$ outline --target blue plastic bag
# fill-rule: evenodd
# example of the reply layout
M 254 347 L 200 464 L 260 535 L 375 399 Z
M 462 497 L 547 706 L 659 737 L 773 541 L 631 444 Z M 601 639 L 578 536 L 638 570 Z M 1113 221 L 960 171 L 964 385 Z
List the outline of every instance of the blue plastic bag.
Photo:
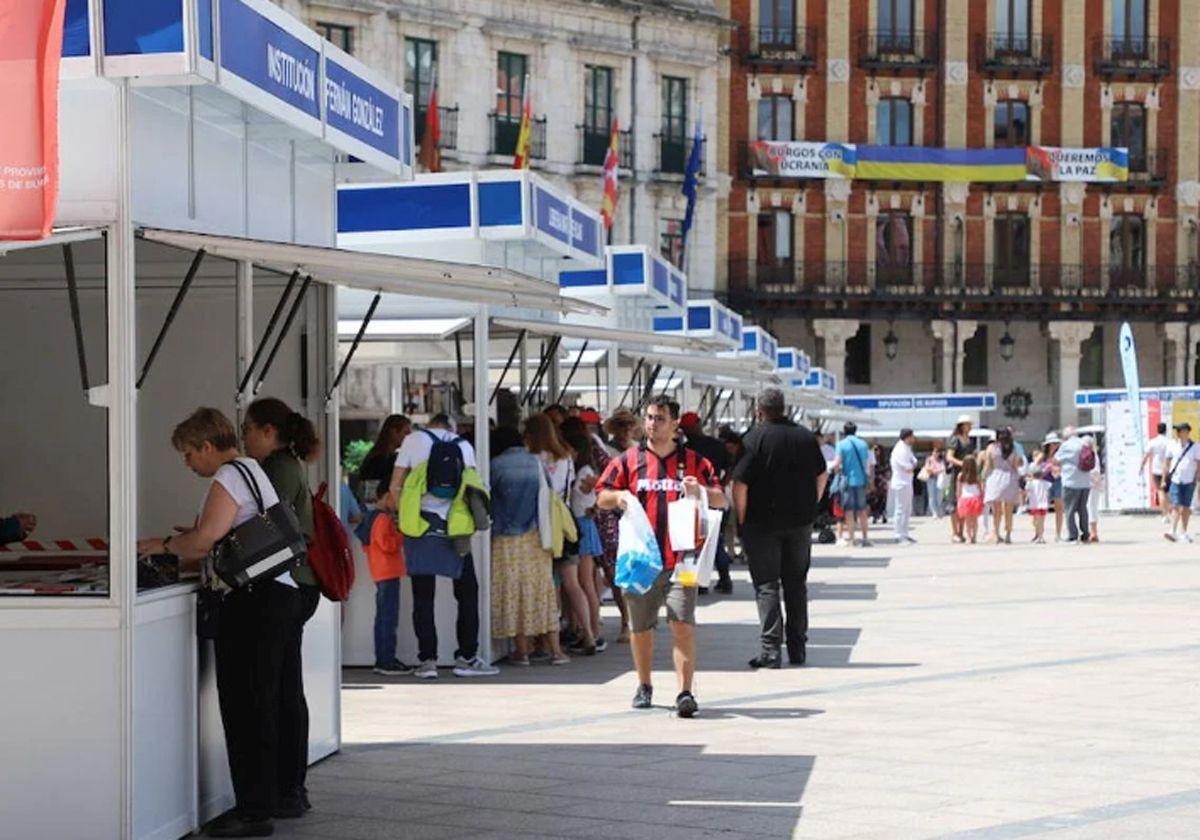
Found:
M 619 521 L 618 548 L 616 561 L 615 584 L 625 590 L 638 594 L 648 592 L 664 568 L 662 554 L 653 528 L 643 508 L 635 496 L 627 494 L 626 507 Z

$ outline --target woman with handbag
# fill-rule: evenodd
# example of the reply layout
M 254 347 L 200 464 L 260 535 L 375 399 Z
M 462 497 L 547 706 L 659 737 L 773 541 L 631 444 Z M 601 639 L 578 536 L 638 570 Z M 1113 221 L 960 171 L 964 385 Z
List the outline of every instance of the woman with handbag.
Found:
M 241 428 L 246 454 L 259 462 L 280 499 L 291 507 L 296 515 L 306 542 L 311 543 L 313 536 L 313 511 L 312 496 L 304 464 L 316 455 L 319 441 L 313 424 L 278 398 L 261 398 L 249 405 Z M 309 717 L 303 684 L 302 647 L 303 627 L 319 606 L 320 590 L 311 568 L 304 562 L 292 568 L 292 577 L 298 585 L 300 608 L 289 630 L 283 665 L 279 712 L 279 773 L 275 813 L 277 817 L 298 818 L 311 808 L 305 785 L 308 761 Z
M 572 451 L 563 441 L 556 425 L 549 414 L 541 413 L 530 416 L 525 422 L 524 439 L 527 449 L 539 458 L 548 476 L 550 492 L 566 502 L 575 479 L 575 470 Z M 578 579 L 579 560 L 573 546 L 554 558 L 553 567 L 556 587 L 561 589 L 563 612 L 578 619 L 587 617 L 587 601 Z M 554 665 L 567 664 L 570 660 L 561 650 L 559 635 L 556 631 L 549 640 L 550 663 Z M 591 646 L 591 652 L 595 653 L 595 640 L 585 636 L 584 643 Z
M 200 408 L 175 428 L 171 441 L 189 469 L 201 477 L 212 479 L 197 524 L 170 537 L 139 540 L 138 555 L 175 554 L 185 568 L 209 558 L 201 572 L 211 580 L 214 570 L 238 584 L 223 597 L 215 645 L 218 697 L 237 807 L 208 826 L 207 833 L 214 837 L 255 837 L 273 834 L 279 754 L 279 711 L 283 665 L 289 634 L 301 610 L 299 591 L 290 571 L 295 555 L 260 572 L 248 566 L 234 574 L 226 564 L 216 564 L 231 535 L 256 520 L 273 523 L 265 527 L 281 529 L 269 515 L 281 506 L 274 487 L 255 459 L 239 456 L 235 426 L 217 409 Z M 283 534 L 284 540 L 299 541 L 299 535 Z
M 500 427 L 491 434 L 492 459 L 490 476 L 493 521 L 491 530 L 492 564 L 491 607 L 491 635 L 497 639 L 513 640 L 514 649 L 508 656 L 509 665 L 529 666 L 529 639 L 549 635 L 557 651 L 558 611 L 552 575 L 552 559 L 548 550 L 543 547 L 539 526 L 539 493 L 543 470 L 540 460 L 527 450 L 518 430 Z

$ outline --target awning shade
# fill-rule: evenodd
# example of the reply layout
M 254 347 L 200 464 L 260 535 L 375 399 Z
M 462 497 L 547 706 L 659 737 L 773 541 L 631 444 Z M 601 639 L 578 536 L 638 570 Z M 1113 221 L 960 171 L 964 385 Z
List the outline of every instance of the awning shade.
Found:
M 384 342 L 444 340 L 471 325 L 473 319 L 467 318 L 382 319 L 376 318 L 370 322 L 363 337 L 364 341 Z M 338 323 L 339 339 L 352 339 L 357 335 L 362 319 L 340 319 Z
M 712 350 L 716 345 L 708 341 L 681 336 L 593 325 L 585 325 L 559 322 L 501 318 L 497 318 L 492 322 L 497 326 L 517 330 L 524 330 L 535 335 L 558 335 L 569 338 L 609 342 L 625 345 L 640 345 L 698 351 Z
M 722 358 L 711 356 L 701 356 L 664 352 L 643 353 L 638 351 L 627 351 L 622 348 L 622 354 L 631 359 L 644 358 L 648 363 L 659 364 L 668 369 L 712 376 L 720 376 L 749 383 L 757 383 L 761 385 L 776 384 L 777 380 L 770 374 L 763 371 L 755 361 L 750 359 Z
M 507 269 L 409 257 L 368 253 L 337 248 L 304 245 L 150 228 L 143 228 L 140 233 L 144 239 L 192 251 L 203 249 L 210 254 L 234 260 L 247 260 L 259 266 L 286 274 L 297 270 L 322 283 L 430 298 L 524 308 L 595 314 L 608 311 L 602 305 L 560 296 L 557 285 Z
M 104 234 L 104 229 L 97 227 L 61 227 L 53 230 L 49 236 L 39 240 L 0 242 L 0 256 L 12 251 L 53 246 L 59 246 L 72 243 L 98 239 Z

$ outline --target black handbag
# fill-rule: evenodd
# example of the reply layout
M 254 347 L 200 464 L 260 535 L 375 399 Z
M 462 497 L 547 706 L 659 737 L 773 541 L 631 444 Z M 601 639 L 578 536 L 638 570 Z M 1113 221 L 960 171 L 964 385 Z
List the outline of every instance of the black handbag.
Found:
M 249 468 L 235 460 L 229 462 L 239 473 L 249 488 L 257 504 L 258 514 L 234 528 L 213 547 L 213 571 L 233 590 L 262 579 L 271 579 L 290 569 L 306 556 L 307 546 L 296 515 L 288 503 L 278 502 L 269 508 L 265 508 L 262 494 Z

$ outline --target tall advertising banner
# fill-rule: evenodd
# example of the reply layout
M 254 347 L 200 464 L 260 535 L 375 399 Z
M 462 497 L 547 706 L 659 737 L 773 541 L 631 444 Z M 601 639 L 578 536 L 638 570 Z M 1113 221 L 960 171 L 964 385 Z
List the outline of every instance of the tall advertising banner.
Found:
M 1142 406 L 1136 348 L 1129 322 L 1124 322 L 1121 327 L 1119 337 L 1120 354 L 1128 401 L 1132 415 L 1133 427 L 1137 432 L 1137 443 L 1139 462 L 1144 453 L 1145 425 L 1142 421 Z
M 1137 414 L 1130 403 L 1124 400 L 1108 402 L 1105 406 L 1105 448 L 1103 465 L 1107 490 L 1107 509 L 1120 511 L 1143 510 L 1150 508 L 1150 491 L 1148 478 L 1140 473 L 1142 458 L 1141 443 L 1144 439 L 1144 428 L 1138 425 Z
M 0 221 L 0 240 L 35 240 L 49 236 L 55 215 L 58 185 L 58 87 L 63 35 L 64 0 L 0 0 Z

